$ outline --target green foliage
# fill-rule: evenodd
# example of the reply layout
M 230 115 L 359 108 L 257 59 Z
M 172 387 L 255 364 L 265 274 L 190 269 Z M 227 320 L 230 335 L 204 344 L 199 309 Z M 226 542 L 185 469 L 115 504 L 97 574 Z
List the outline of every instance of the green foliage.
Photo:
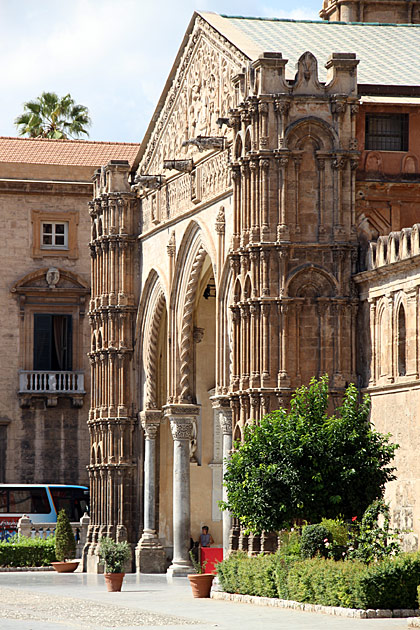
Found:
M 0 541 L 0 566 L 11 567 L 28 567 L 47 566 L 56 560 L 54 536 L 46 539 L 36 538 L 29 538 L 17 535 L 10 538 L 8 542 L 4 541 Z
M 61 562 L 67 560 L 74 558 L 76 551 L 76 544 L 75 537 L 68 517 L 66 512 L 63 508 L 59 513 L 57 519 L 57 524 L 55 534 L 55 547 L 57 560 Z
M 305 560 L 301 559 L 281 558 L 279 554 L 249 558 L 244 552 L 232 554 L 217 566 L 218 575 L 223 589 L 228 592 L 273 597 L 330 606 L 338 606 L 354 608 L 396 609 L 417 607 L 417 586 L 420 581 L 420 553 L 406 554 L 393 558 L 388 558 L 368 566 L 359 561 L 338 562 L 320 557 Z
M 334 416 L 328 416 L 328 377 L 312 379 L 310 385 L 298 388 L 292 398 L 290 412 L 280 409 L 264 417 L 260 423 L 246 427 L 243 442 L 235 444 L 236 449 L 227 463 L 227 471 L 224 479 L 229 499 L 220 505 L 242 521 L 243 526 L 256 533 L 263 531 L 277 531 L 298 519 L 317 523 L 324 517 L 331 519 L 341 516 L 348 519 L 355 515 L 361 515 L 372 501 L 382 496 L 386 482 L 395 478 L 391 464 L 397 445 L 389 443 L 389 436 L 376 432 L 369 423 L 370 401 L 366 395 L 359 405 L 357 388 L 352 384 L 347 388 L 342 405 Z
M 336 518 L 338 519 L 322 519 L 321 525 L 325 527 L 329 533 L 328 538 L 330 542 L 325 545 L 328 547 L 328 557 L 338 560 L 342 560 L 347 556 L 349 543 L 349 527 L 342 519 Z
M 278 537 L 279 543 L 279 548 L 278 553 L 279 557 L 285 560 L 290 559 L 299 558 L 301 555 L 301 537 L 298 531 L 292 530 L 284 530 L 280 532 Z
M 349 527 L 343 520 L 339 518 L 333 519 L 327 519 L 323 518 L 320 524 L 326 528 L 331 536 L 331 540 L 333 544 L 342 547 L 347 545 L 349 540 Z
M 313 525 L 307 525 L 303 530 L 301 538 L 301 554 L 303 558 L 312 558 L 318 555 L 323 557 L 327 557 L 329 544 L 332 542 L 332 538 L 327 528 L 320 524 L 315 524 Z
M 76 104 L 70 93 L 61 98 L 54 92 L 43 92 L 41 96 L 32 101 L 24 103 L 24 113 L 15 119 L 15 124 L 19 131 L 19 135 L 24 135 L 35 138 L 72 139 L 84 135 L 89 136 L 86 128 L 91 125 L 88 108 L 82 105 Z
M 239 552 L 230 555 L 228 559 L 222 562 L 217 565 L 217 570 L 222 587 L 226 592 L 256 595 L 266 597 L 277 597 L 277 592 L 275 578 L 275 571 L 277 559 L 276 555 L 260 555 L 251 559 L 244 553 Z
M 389 557 L 377 562 L 370 564 L 362 575 L 359 582 L 359 588 L 360 608 L 385 608 L 389 609 L 400 608 L 417 609 L 417 588 L 420 582 L 420 552 L 412 553 L 402 554 L 396 557 Z
M 205 573 L 205 569 L 208 561 L 206 560 L 202 562 L 202 563 L 197 560 L 193 552 L 193 550 L 190 550 L 189 553 L 190 559 L 192 563 L 193 567 L 197 574 L 201 574 Z
M 373 502 L 366 510 L 359 525 L 356 520 L 353 524 L 351 539 L 353 549 L 349 550 L 349 557 L 361 560 L 367 564 L 373 561 L 380 560 L 387 557 L 399 554 L 401 550 L 400 534 L 398 530 L 390 528 L 390 513 L 389 506 L 381 499 Z M 379 525 L 378 520 L 381 516 L 383 525 Z
M 112 539 L 108 537 L 100 538 L 99 555 L 100 560 L 105 564 L 105 573 L 120 573 L 124 572 L 124 566 L 131 558 L 131 546 L 125 541 L 117 543 Z
M 359 595 L 359 580 L 366 567 L 360 562 L 337 562 L 333 560 L 318 557 L 312 559 L 299 561 L 291 565 L 287 577 L 287 589 L 289 598 L 293 600 L 330 606 L 338 606 L 354 608 L 360 608 Z

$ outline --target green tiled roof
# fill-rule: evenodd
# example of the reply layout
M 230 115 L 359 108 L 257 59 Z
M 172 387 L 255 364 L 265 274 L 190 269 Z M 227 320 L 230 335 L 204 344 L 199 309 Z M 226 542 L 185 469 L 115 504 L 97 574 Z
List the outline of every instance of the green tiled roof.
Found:
M 318 59 L 320 80 L 324 82 L 326 74 L 324 64 L 332 52 L 354 52 L 360 60 L 358 71 L 358 84 L 420 85 L 420 25 L 409 25 L 302 21 L 219 16 L 218 29 L 222 23 L 226 23 L 227 29 L 225 36 L 251 58 L 255 58 L 255 51 L 265 52 L 279 51 L 288 61 L 286 75 L 289 79 L 294 77 L 296 63 L 301 54 L 307 50 L 311 51 Z M 247 40 L 249 40 L 249 55 L 247 49 Z

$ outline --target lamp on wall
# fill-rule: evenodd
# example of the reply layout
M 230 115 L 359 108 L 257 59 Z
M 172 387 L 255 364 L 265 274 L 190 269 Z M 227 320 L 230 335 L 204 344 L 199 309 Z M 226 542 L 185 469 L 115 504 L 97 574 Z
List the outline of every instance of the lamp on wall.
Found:
M 182 144 L 183 147 L 193 145 L 197 147 L 200 152 L 206 149 L 212 149 L 223 150 L 225 147 L 225 136 L 202 136 L 200 135 L 195 138 L 186 140 Z
M 208 283 L 204 291 L 203 295 L 204 299 L 215 298 L 216 296 L 216 288 L 214 278 L 211 278 Z

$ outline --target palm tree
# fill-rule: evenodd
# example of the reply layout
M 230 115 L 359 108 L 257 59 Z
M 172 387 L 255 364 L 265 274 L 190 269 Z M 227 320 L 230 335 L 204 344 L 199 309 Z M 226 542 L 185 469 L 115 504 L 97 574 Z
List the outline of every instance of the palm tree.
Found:
M 83 135 L 89 135 L 85 127 L 91 126 L 88 108 L 82 105 L 76 104 L 73 98 L 68 94 L 60 98 L 55 92 L 44 92 L 37 99 L 24 103 L 24 113 L 15 119 L 15 124 L 21 136 L 26 135 L 33 138 L 73 139 Z

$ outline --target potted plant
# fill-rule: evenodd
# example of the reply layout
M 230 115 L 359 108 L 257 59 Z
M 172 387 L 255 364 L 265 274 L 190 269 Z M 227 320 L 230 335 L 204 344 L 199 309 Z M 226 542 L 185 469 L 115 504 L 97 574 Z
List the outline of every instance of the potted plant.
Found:
M 206 598 L 210 597 L 210 593 L 213 580 L 215 576 L 211 573 L 205 573 L 206 561 L 201 564 L 197 561 L 191 549 L 189 553 L 193 566 L 197 574 L 188 574 L 188 578 L 190 582 L 194 599 L 195 598 Z
M 108 592 L 117 592 L 121 591 L 122 584 L 124 577 L 124 566 L 131 558 L 131 546 L 125 541 L 117 543 L 112 539 L 108 537 L 104 537 L 100 539 L 99 552 L 99 557 L 101 561 L 105 566 L 105 571 L 104 576 Z
M 50 563 L 57 572 L 73 572 L 79 566 L 79 561 L 75 561 L 74 558 L 76 551 L 76 545 L 75 536 L 72 529 L 70 521 L 65 510 L 63 508 L 59 513 L 57 519 L 57 524 L 55 534 L 55 551 L 57 562 Z

